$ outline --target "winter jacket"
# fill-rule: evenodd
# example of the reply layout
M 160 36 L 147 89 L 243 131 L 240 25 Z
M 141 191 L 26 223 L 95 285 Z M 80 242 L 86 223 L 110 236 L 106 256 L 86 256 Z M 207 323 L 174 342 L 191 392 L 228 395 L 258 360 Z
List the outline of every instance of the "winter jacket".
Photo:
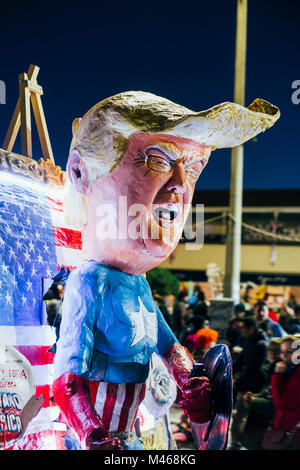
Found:
M 239 356 L 233 367 L 234 373 L 238 372 L 238 377 L 235 381 L 235 386 L 236 390 L 241 392 L 246 391 L 250 391 L 254 393 L 260 392 L 265 382 L 265 377 L 262 371 L 262 366 L 266 363 L 267 347 L 267 341 L 264 333 L 259 330 L 250 338 L 244 338 L 242 345 L 243 350 Z
M 300 421 L 300 366 L 293 366 L 293 370 L 286 373 L 274 373 L 271 380 L 271 389 L 276 413 L 274 423 L 275 427 L 284 431 L 291 431 Z

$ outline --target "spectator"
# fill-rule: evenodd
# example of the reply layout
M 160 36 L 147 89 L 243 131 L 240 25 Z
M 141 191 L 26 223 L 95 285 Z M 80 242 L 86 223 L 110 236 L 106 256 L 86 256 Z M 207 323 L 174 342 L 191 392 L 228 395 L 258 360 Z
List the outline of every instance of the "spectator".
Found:
M 233 364 L 233 370 L 234 374 L 233 379 L 233 383 L 234 399 L 239 392 L 241 393 L 248 391 L 255 393 L 260 392 L 265 382 L 265 378 L 262 369 L 262 365 L 266 362 L 267 346 L 267 339 L 263 331 L 259 329 L 256 320 L 252 317 L 244 317 L 240 322 L 240 331 L 243 338 L 242 348 L 241 352 Z
M 300 305 L 298 305 L 294 307 L 294 317 L 290 319 L 289 325 L 288 328 L 288 333 L 293 335 L 298 334 L 300 334 Z
M 156 304 L 159 308 L 166 322 L 172 331 L 174 331 L 175 327 L 174 323 L 173 316 L 168 310 L 165 300 L 163 296 L 159 294 L 154 289 L 153 294 L 153 298 Z
M 187 295 L 185 291 L 181 291 L 178 295 L 173 308 L 173 319 L 175 331 L 174 332 L 176 337 L 178 337 L 182 331 L 186 324 L 186 316 L 187 304 L 185 300 Z
M 274 373 L 275 365 L 280 359 L 280 338 L 275 338 L 268 344 L 267 357 L 267 363 L 262 365 L 262 372 L 265 377 L 265 381 L 263 387 L 259 393 L 254 394 L 248 391 L 244 393 L 239 403 L 239 407 L 233 417 L 231 432 L 232 440 L 231 449 L 239 449 L 242 445 L 248 450 L 256 450 L 261 449 L 261 445 L 264 432 L 268 426 L 270 422 L 274 419 L 275 413 L 270 387 L 272 374 Z
M 203 302 L 205 301 L 205 297 L 204 293 L 199 285 L 196 285 L 194 288 L 193 296 L 188 300 L 189 305 L 193 306 L 196 302 L 200 301 Z
M 277 362 L 271 382 L 271 388 L 275 409 L 274 428 L 286 432 L 292 432 L 300 422 L 300 360 L 299 345 L 299 338 L 291 335 L 285 337 L 281 342 L 281 357 L 282 361 Z M 300 427 L 296 436 L 297 442 L 296 446 L 300 449 Z
M 242 341 L 242 337 L 240 331 L 240 321 L 245 315 L 245 307 L 243 303 L 238 303 L 240 304 L 235 305 L 233 310 L 234 316 L 234 318 L 230 321 L 229 326 L 227 330 L 226 336 L 229 343 L 229 347 L 232 351 L 232 348 L 236 346 L 240 346 Z
M 258 323 L 259 327 L 265 331 L 269 338 L 276 337 L 283 337 L 287 334 L 279 323 L 274 322 L 269 315 L 269 309 L 265 301 L 258 301 L 255 306 L 254 311 L 254 316 Z
M 219 335 L 218 331 L 214 330 L 209 327 L 209 321 L 205 320 L 202 328 L 197 331 L 195 335 L 196 339 L 196 346 L 197 348 L 194 354 L 194 359 L 198 362 L 207 351 L 207 350 L 216 345 L 217 340 Z

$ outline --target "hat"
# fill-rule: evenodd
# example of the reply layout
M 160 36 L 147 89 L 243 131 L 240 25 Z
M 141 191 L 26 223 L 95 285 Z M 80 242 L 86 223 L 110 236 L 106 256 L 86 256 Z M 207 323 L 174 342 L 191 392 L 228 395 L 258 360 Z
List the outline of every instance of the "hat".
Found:
M 166 99 L 147 92 L 137 91 L 129 91 L 115 95 L 100 102 L 87 112 L 84 118 L 75 120 L 73 124 L 73 131 L 74 135 L 78 125 L 82 128 L 84 136 L 88 132 L 93 134 L 98 123 L 108 124 L 127 138 L 134 132 L 163 133 L 190 139 L 214 148 L 228 148 L 240 145 L 269 128 L 276 122 L 280 115 L 279 108 L 261 99 L 256 99 L 246 108 L 238 104 L 226 102 L 217 105 L 207 110 L 196 112 Z M 88 130 L 84 125 L 84 121 L 88 121 Z M 80 141 L 80 131 L 78 137 Z

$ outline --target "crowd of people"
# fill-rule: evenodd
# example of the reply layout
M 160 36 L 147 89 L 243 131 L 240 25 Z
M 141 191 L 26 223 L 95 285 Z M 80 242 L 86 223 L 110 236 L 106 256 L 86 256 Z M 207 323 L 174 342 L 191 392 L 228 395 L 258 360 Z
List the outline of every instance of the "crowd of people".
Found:
M 233 411 L 231 425 L 229 449 L 247 449 L 251 450 L 264 449 L 300 449 L 300 305 L 282 303 L 280 311 L 276 313 L 269 308 L 266 301 L 259 300 L 249 309 L 249 304 L 241 302 L 233 307 L 232 319 L 228 321 L 226 340 L 232 356 L 233 376 Z M 200 287 L 196 286 L 193 296 L 189 298 L 186 292 L 180 292 L 172 308 L 168 310 L 160 298 L 160 305 L 170 326 L 181 343 L 188 348 L 196 361 L 200 360 L 204 353 L 218 341 L 219 332 L 211 328 L 208 303 Z M 181 435 L 183 440 L 190 434 L 188 422 L 182 415 Z
M 232 356 L 233 376 L 233 411 L 231 425 L 229 449 L 300 449 L 300 306 L 283 303 L 280 312 L 276 313 L 269 309 L 267 302 L 260 300 L 250 310 L 248 304 L 241 302 L 233 307 L 232 318 L 228 320 L 226 340 Z M 190 351 L 196 362 L 200 361 L 205 352 L 218 342 L 219 332 L 210 326 L 209 303 L 200 287 L 196 285 L 193 296 L 189 297 L 185 291 L 181 291 L 170 308 L 162 295 L 154 294 L 154 298 L 168 324 L 180 342 Z M 58 339 L 64 286 L 58 282 L 54 284 L 43 300 L 47 300 L 48 323 L 56 327 Z M 175 430 L 173 436 L 179 446 L 192 440 L 189 423 L 182 411 L 181 422 Z M 180 401 L 179 391 L 175 403 Z

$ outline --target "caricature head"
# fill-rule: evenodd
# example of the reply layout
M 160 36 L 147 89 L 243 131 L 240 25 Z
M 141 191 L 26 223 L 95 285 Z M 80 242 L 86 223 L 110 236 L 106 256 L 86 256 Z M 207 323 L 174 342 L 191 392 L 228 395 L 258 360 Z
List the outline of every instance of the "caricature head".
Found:
M 277 108 L 258 99 L 247 109 L 231 103 L 224 103 L 209 110 L 197 113 L 157 96 L 143 92 L 127 92 L 118 94 L 99 103 L 86 113 L 84 117 L 73 122 L 73 136 L 67 166 L 65 189 L 65 213 L 70 224 L 82 230 L 84 254 L 87 259 L 94 259 L 131 274 L 143 273 L 161 263 L 175 248 L 181 236 L 197 180 L 207 162 L 212 150 L 223 147 L 231 147 L 242 143 L 273 124 L 279 116 Z

